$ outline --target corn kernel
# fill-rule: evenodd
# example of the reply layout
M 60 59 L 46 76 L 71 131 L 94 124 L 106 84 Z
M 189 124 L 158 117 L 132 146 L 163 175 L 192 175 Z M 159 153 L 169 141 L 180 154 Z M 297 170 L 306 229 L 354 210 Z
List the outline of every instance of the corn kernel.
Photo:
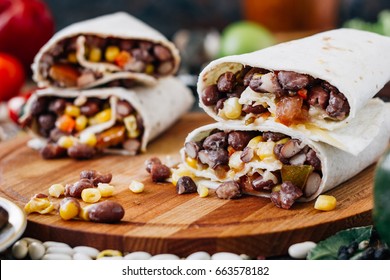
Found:
M 94 147 L 96 145 L 97 141 L 96 135 L 92 133 L 82 133 L 80 136 L 80 142 L 88 145 L 89 146 Z
M 120 51 L 120 49 L 116 46 L 108 46 L 105 51 L 105 60 L 109 62 L 114 62 L 116 57 L 119 55 Z
M 147 64 L 145 69 L 145 73 L 150 75 L 154 73 L 154 65 L 152 64 Z
M 186 157 L 186 159 L 185 160 L 188 165 L 192 168 L 197 169 L 198 163 L 197 159 L 189 158 L 191 157 Z
M 257 147 L 258 143 L 263 141 L 263 137 L 261 136 L 257 136 L 253 138 L 252 138 L 247 145 L 247 147 L 249 147 L 253 149 L 254 151 Z
M 96 114 L 96 115 L 89 119 L 89 124 L 92 125 L 103 123 L 109 121 L 111 118 L 111 110 L 112 109 L 108 108 Z
M 175 187 L 177 183 L 178 179 L 184 176 L 190 176 L 193 180 L 195 176 L 194 175 L 191 170 L 190 170 L 183 165 L 182 165 L 178 167 L 180 168 L 174 169 L 172 171 L 172 176 L 171 174 L 172 182 L 172 183 Z
M 138 181 L 134 180 L 133 180 L 130 185 L 129 188 L 133 193 L 140 193 L 144 191 L 144 184 Z
M 330 211 L 336 208 L 337 199 L 333 196 L 325 195 L 320 195 L 317 199 L 314 206 L 315 209 L 325 211 Z
M 63 148 L 67 149 L 73 146 L 74 142 L 74 138 L 71 136 L 61 136 L 57 142 L 58 145 Z
M 230 168 L 237 170 L 239 170 L 243 168 L 244 164 L 241 160 L 240 155 L 241 157 L 241 152 L 235 152 L 230 156 L 229 161 L 229 163 L 228 164 Z
M 267 158 L 275 158 L 274 150 L 275 144 L 275 142 L 271 142 L 273 141 L 269 142 L 262 142 L 258 143 L 256 153 L 262 161 L 263 160 Z
M 276 142 L 276 144 L 283 144 L 287 143 L 290 139 L 288 138 L 284 138 Z
M 107 249 L 102 251 L 97 255 L 96 259 L 99 259 L 105 257 L 109 257 L 122 256 L 122 253 L 120 251 L 116 250 Z
M 40 214 L 45 214 L 49 213 L 54 210 L 54 204 L 50 201 L 48 197 L 40 197 L 39 195 L 35 195 L 35 196 L 31 198 L 29 202 L 25 205 L 24 209 L 27 214 L 31 213 L 36 212 Z
M 203 186 L 198 186 L 197 191 L 199 195 L 199 197 L 202 197 L 203 198 L 208 196 L 209 194 L 209 189 L 207 187 Z
M 76 53 L 74 52 L 70 52 L 67 57 L 67 60 L 71 63 L 75 64 L 78 63 L 77 56 L 76 58 Z
M 102 197 L 111 197 L 113 194 L 115 189 L 114 186 L 111 185 L 106 183 L 98 183 L 97 189 L 99 190 Z
M 96 188 L 86 188 L 88 189 L 84 189 L 81 194 L 81 197 L 83 201 L 89 203 L 93 203 L 97 202 L 101 199 L 101 195 L 99 190 Z
M 65 109 L 65 114 L 72 117 L 78 117 L 80 114 L 80 108 L 76 106 L 72 105 L 67 105 Z
M 64 186 L 61 184 L 54 184 L 50 186 L 48 191 L 49 195 L 53 197 L 57 197 L 57 198 L 64 194 L 65 190 Z
M 74 198 L 68 198 L 70 197 L 63 199 L 60 204 L 60 206 L 59 213 L 61 218 L 65 220 L 69 220 L 73 218 L 78 216 L 80 211 L 80 205 L 78 201 Z
M 137 138 L 140 134 L 140 132 L 137 127 L 137 121 L 135 116 L 134 115 L 130 115 L 123 119 L 127 132 L 129 138 Z
M 75 121 L 75 127 L 77 131 L 82 131 L 87 126 L 88 120 L 86 116 L 85 115 L 81 115 L 77 117 Z
M 224 102 L 224 106 L 222 110 L 224 115 L 229 119 L 236 119 L 240 117 L 242 112 L 242 104 L 239 103 L 239 98 L 235 97 L 231 98 L 229 98 Z
M 97 62 L 101 61 L 102 53 L 101 49 L 99 48 L 94 47 L 89 51 L 88 60 L 92 62 Z

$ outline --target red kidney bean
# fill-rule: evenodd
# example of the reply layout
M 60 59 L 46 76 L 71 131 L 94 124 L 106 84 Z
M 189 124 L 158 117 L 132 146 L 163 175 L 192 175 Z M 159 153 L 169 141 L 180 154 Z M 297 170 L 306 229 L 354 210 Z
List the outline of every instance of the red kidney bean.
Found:
M 185 143 L 185 151 L 187 155 L 188 156 L 193 159 L 197 158 L 198 154 L 198 153 L 202 147 L 202 146 L 201 142 L 190 141 L 190 142 Z
M 157 157 L 153 157 L 145 161 L 145 168 L 148 173 L 151 173 L 151 169 L 154 164 L 162 164 L 161 160 Z
M 150 169 L 150 171 L 151 177 L 153 182 L 163 182 L 170 177 L 171 172 L 169 168 L 166 165 L 162 164 L 153 164 Z
M 207 137 L 206 138 L 203 143 L 203 148 L 207 150 L 214 150 L 223 149 L 227 148 L 228 143 L 227 138 L 227 134 L 223 132 L 219 132 L 212 134 Z
M 207 87 L 206 87 L 204 91 L 202 92 L 201 99 L 204 105 L 209 106 L 216 105 L 221 96 L 220 92 L 218 90 L 217 85 L 211 85 Z
M 47 143 L 40 151 L 40 155 L 45 159 L 51 159 L 63 157 L 66 153 L 66 149 L 65 149 L 61 147 L 56 144 L 52 143 Z
M 254 190 L 259 191 L 267 191 L 271 190 L 274 185 L 275 187 L 275 183 L 271 180 L 264 180 L 263 176 L 262 175 L 258 175 L 260 176 L 258 177 L 252 181 L 252 186 Z
M 345 119 L 346 115 L 349 113 L 350 109 L 348 102 L 345 97 L 345 96 L 340 93 L 335 92 L 331 91 L 330 94 L 329 99 L 329 103 L 326 109 L 327 114 L 331 117 L 340 120 Z
M 134 112 L 134 108 L 126 101 L 122 100 L 117 101 L 116 110 L 117 115 L 119 118 L 123 118 L 128 116 L 132 113 Z
M 223 109 L 224 105 L 224 101 L 225 102 L 227 98 L 222 98 L 220 99 L 219 99 L 214 108 L 214 112 L 218 114 L 219 110 Z
M 56 113 L 58 115 L 64 114 L 63 113 L 64 111 L 66 106 L 66 102 L 65 99 L 59 98 L 56 99 L 50 102 L 49 107 L 49 111 Z
M 261 73 L 259 74 L 266 72 L 262 69 L 258 68 L 253 68 L 249 70 L 245 75 L 243 81 L 243 85 L 245 86 L 249 86 L 250 82 L 252 78 L 255 73 Z
M 50 114 L 43 114 L 38 117 L 38 121 L 40 128 L 41 128 L 46 131 L 50 131 L 55 125 L 56 118 L 54 115 Z
M 88 215 L 89 220 L 93 222 L 104 223 L 115 223 L 120 222 L 120 220 L 124 217 L 125 211 L 123 207 L 118 203 L 113 201 L 105 200 L 106 201 L 98 202 L 86 207 L 87 217 Z
M 271 195 L 271 200 L 277 207 L 285 209 L 289 209 L 299 197 L 301 197 L 303 194 L 301 189 L 297 187 L 289 181 L 285 182 L 283 182 L 281 186 L 280 191 L 272 192 Z
M 139 48 L 135 48 L 137 49 L 132 49 L 131 52 L 132 56 L 136 59 L 135 60 L 141 61 L 147 63 L 151 63 L 154 59 L 154 57 L 149 54 L 148 50 Z
M 277 77 L 278 75 L 278 80 L 283 89 L 295 91 L 306 87 L 309 83 L 310 80 L 308 75 L 302 74 L 297 73 L 292 71 L 279 71 Z
M 220 149 L 216 150 L 205 150 L 199 151 L 198 156 L 199 159 L 201 163 L 209 165 L 212 169 L 214 169 L 221 165 L 225 165 L 228 164 L 229 160 L 229 156 L 227 151 L 223 149 Z
M 112 179 L 112 175 L 111 173 L 103 174 L 95 170 L 84 170 L 80 172 L 80 179 L 88 179 L 92 182 L 94 186 L 98 186 L 99 183 L 110 183 Z
M 242 106 L 242 111 L 247 114 L 251 113 L 254 114 L 261 114 L 268 111 L 267 108 L 266 108 L 261 105 L 251 106 L 253 105 L 251 105 L 246 104 Z
M 329 94 L 320 86 L 313 86 L 308 92 L 308 98 L 307 100 L 310 105 L 324 109 L 327 107 L 329 99 Z
M 187 176 L 183 176 L 178 179 L 176 186 L 177 193 L 180 194 L 193 193 L 197 192 L 197 187 L 195 183 L 191 177 Z
M 241 161 L 244 161 L 242 162 L 247 163 L 251 161 L 254 156 L 254 151 L 253 149 L 249 147 L 245 147 L 242 152 L 240 156 Z
M 321 177 L 318 173 L 314 172 L 313 172 L 308 176 L 304 189 L 304 193 L 306 197 L 310 197 L 311 196 L 317 192 L 320 186 L 321 182 Z
M 100 110 L 100 102 L 97 102 L 99 101 L 89 99 L 85 104 L 80 107 L 80 113 L 88 117 L 91 117 L 98 113 Z
M 31 115 L 33 116 L 37 116 L 45 112 L 47 108 L 48 103 L 48 99 L 44 98 L 39 98 L 33 102 L 31 106 Z
M 230 72 L 227 72 L 219 76 L 217 83 L 218 90 L 221 92 L 231 92 L 235 86 L 236 84 L 236 78 L 234 73 Z
M 218 198 L 225 199 L 233 199 L 241 197 L 242 193 L 241 194 L 241 189 L 240 184 L 234 181 L 228 181 L 219 185 L 219 186 L 216 190 L 216 194 Z
M 163 46 L 159 45 L 155 45 L 153 49 L 153 52 L 156 58 L 161 61 L 166 61 L 172 58 L 172 57 L 171 53 L 169 49 Z
M 280 154 L 285 158 L 290 158 L 300 152 L 303 148 L 304 147 L 301 147 L 300 141 L 296 139 L 291 139 L 287 142 L 286 142 L 280 150 Z
M 282 133 L 274 132 L 266 131 L 268 132 L 264 132 L 262 136 L 264 141 L 266 141 L 270 140 L 274 142 L 276 142 L 287 137 L 286 135 Z
M 260 92 L 264 92 L 261 90 L 262 80 L 262 76 L 258 73 L 254 73 L 250 81 L 249 86 L 253 91 Z
M 321 171 L 321 162 L 319 158 L 317 157 L 316 153 L 313 149 L 309 149 L 309 150 L 306 154 L 306 162 L 312 166 L 313 166 L 315 170 L 320 171 Z
M 284 145 L 285 144 L 277 144 L 276 146 L 275 144 L 274 151 L 273 149 L 275 155 L 279 161 L 280 161 L 284 164 L 288 164 L 289 162 L 290 161 L 281 154 L 281 150 Z
M 228 145 L 229 145 L 235 149 L 240 151 L 244 149 L 252 138 L 254 137 L 254 133 L 250 131 L 233 131 L 228 134 Z
M 65 189 L 65 196 L 68 196 L 80 198 L 83 190 L 89 188 L 93 188 L 95 187 L 92 181 L 84 178 L 85 179 L 81 179 L 73 184 L 66 184 Z
M 76 159 L 89 159 L 93 157 L 96 153 L 96 150 L 92 147 L 88 145 L 82 143 L 78 143 L 72 146 L 73 147 L 68 148 L 67 153 L 69 157 Z

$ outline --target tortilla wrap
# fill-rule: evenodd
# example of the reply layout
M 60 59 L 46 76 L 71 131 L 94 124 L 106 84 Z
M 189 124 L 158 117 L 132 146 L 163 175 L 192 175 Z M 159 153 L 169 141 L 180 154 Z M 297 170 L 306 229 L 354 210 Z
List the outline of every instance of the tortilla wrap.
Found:
M 126 71 L 111 63 L 99 62 L 90 62 L 85 57 L 85 35 L 95 35 L 103 39 L 110 38 L 140 40 L 162 45 L 170 51 L 173 62 L 173 68 L 162 76 L 167 76 L 175 74 L 179 66 L 180 62 L 179 53 L 174 44 L 169 41 L 159 32 L 141 21 L 126 13 L 122 12 L 106 15 L 72 24 L 56 33 L 40 50 L 36 56 L 32 65 L 33 74 L 33 78 L 39 87 L 44 87 L 53 86 L 53 82 L 42 74 L 41 65 L 45 59 L 45 55 L 53 51 L 60 42 L 73 37 L 77 37 L 76 46 L 76 58 L 82 69 L 89 69 L 100 75 L 93 81 L 81 86 L 77 86 L 78 89 L 89 88 L 104 84 L 117 79 L 132 79 L 144 84 L 152 85 L 156 83 L 158 77 L 145 73 Z
M 340 120 L 318 117 L 322 114 L 309 115 L 309 119 L 300 124 L 292 124 L 291 127 L 301 131 L 316 141 L 322 141 L 356 155 L 366 147 L 370 142 L 362 139 L 352 147 L 342 146 L 346 139 L 344 136 L 350 135 L 349 142 L 367 133 L 366 129 L 374 129 L 369 134 L 374 136 L 378 133 L 377 128 L 369 128 L 353 121 L 357 114 L 363 110 L 368 102 L 390 79 L 390 73 L 388 65 L 390 64 L 390 38 L 368 32 L 349 29 L 339 29 L 321 33 L 305 38 L 284 43 L 251 53 L 220 58 L 212 62 L 201 72 L 198 82 L 198 93 L 201 98 L 206 87 L 216 83 L 220 75 L 228 71 L 235 73 L 245 66 L 256 67 L 271 71 L 291 71 L 301 74 L 306 74 L 329 83 L 345 96 L 349 104 L 350 110 L 345 119 Z M 274 113 L 257 118 L 251 122 L 247 120 L 254 115 L 241 116 L 236 119 L 229 119 L 217 114 L 212 106 L 206 106 L 200 97 L 200 107 L 204 109 L 206 113 L 219 122 L 231 122 L 240 125 L 251 123 L 253 128 L 268 120 L 272 122 L 276 120 Z M 269 108 L 275 109 L 277 101 L 274 94 L 255 92 L 248 85 L 239 98 L 239 104 L 249 104 L 253 101 L 268 103 Z M 377 113 L 368 111 L 363 119 L 367 122 Z M 339 129 L 349 126 L 347 132 Z M 320 129 L 324 133 L 317 133 Z
M 237 131 L 277 132 L 282 133 L 294 139 L 300 140 L 303 146 L 307 145 L 316 152 L 317 157 L 321 162 L 321 168 L 322 176 L 321 183 L 317 191 L 307 196 L 302 196 L 298 201 L 309 201 L 315 199 L 319 195 L 337 186 L 343 182 L 354 176 L 373 163 L 381 156 L 388 146 L 390 133 L 389 127 L 390 119 L 382 119 L 380 123 L 373 124 L 381 127 L 380 132 L 364 150 L 357 156 L 347 153 L 327 144 L 313 141 L 301 132 L 277 123 L 273 123 L 269 122 L 259 125 L 256 130 L 250 128 L 246 126 L 235 123 L 216 123 L 197 128 L 187 136 L 185 143 L 193 141 L 200 141 L 210 134 L 210 132 L 216 129 L 226 132 Z M 272 160 L 258 160 L 259 163 L 253 164 L 253 159 L 241 169 L 233 170 L 229 161 L 229 169 L 226 174 L 226 177 L 222 179 L 217 176 L 215 170 L 206 165 L 197 164 L 195 168 L 193 164 L 189 163 L 185 147 L 181 151 L 182 162 L 181 166 L 190 171 L 196 177 L 195 181 L 208 187 L 215 189 L 223 182 L 234 180 L 237 181 L 240 177 L 256 170 L 271 171 L 280 170 L 283 165 L 276 157 Z M 270 197 L 271 191 L 247 191 L 245 192 L 252 195 L 264 197 Z M 375 104 L 376 110 L 385 110 L 385 106 L 379 104 Z M 353 145 L 353 142 L 349 144 Z
M 142 119 L 144 129 L 140 137 L 141 143 L 140 151 L 145 152 L 148 143 L 164 131 L 180 118 L 184 113 L 190 110 L 194 102 L 194 98 L 192 92 L 186 87 L 175 77 L 162 78 L 156 86 L 144 87 L 139 87 L 128 90 L 121 88 L 103 88 L 86 90 L 82 91 L 66 90 L 59 91 L 48 88 L 47 89 L 39 90 L 31 97 L 26 105 L 25 113 L 21 120 L 21 122 L 31 117 L 31 109 L 33 104 L 37 98 L 46 96 L 77 99 L 90 98 L 109 99 L 111 111 L 111 115 L 108 121 L 93 125 L 88 126 L 77 135 L 81 139 L 81 135 L 90 133 L 97 134 L 107 130 L 115 125 L 117 117 L 116 106 L 118 100 L 123 100 L 128 102 Z M 33 121 L 30 127 L 35 136 L 42 137 L 39 132 L 36 121 Z M 121 149 L 120 153 L 125 154 L 130 154 Z

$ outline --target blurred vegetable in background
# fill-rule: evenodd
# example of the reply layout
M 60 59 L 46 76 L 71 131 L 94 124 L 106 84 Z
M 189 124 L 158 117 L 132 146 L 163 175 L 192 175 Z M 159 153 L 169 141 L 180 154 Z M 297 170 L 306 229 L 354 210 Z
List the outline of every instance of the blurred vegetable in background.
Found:
M 275 40 L 273 35 L 268 29 L 261 25 L 253 22 L 247 21 L 240 21 L 229 24 L 222 32 L 221 37 L 220 52 L 220 56 L 225 56 L 230 55 L 241 54 L 251 52 L 265 48 L 270 46 L 274 44 Z
M 34 57 L 40 48 L 54 33 L 54 23 L 53 18 L 46 4 L 39 0 L 0 0 L 0 52 L 8 53 L 14 56 L 21 61 L 26 71 L 30 72 L 30 66 Z
M 25 80 L 25 76 L 22 64 L 14 57 L 8 54 L 0 53 L 0 102 L 8 100 L 14 96 L 18 95 L 23 85 Z
M 365 21 L 359 18 L 356 18 L 346 21 L 343 26 L 349 28 L 364 30 L 388 36 L 390 36 L 390 10 L 382 10 L 378 15 L 378 17 L 377 22 L 373 22 L 375 23 Z

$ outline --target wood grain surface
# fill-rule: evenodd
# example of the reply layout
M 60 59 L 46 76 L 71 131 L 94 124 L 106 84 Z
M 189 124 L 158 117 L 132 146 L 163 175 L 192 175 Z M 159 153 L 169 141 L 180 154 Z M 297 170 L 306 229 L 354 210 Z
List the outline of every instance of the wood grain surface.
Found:
M 208 116 L 202 113 L 191 113 L 186 115 L 170 129 L 150 144 L 148 152 L 139 156 L 131 157 L 108 155 L 85 161 L 76 161 L 71 159 L 43 160 L 37 153 L 26 146 L 27 136 L 19 136 L 11 141 L 0 143 L 0 195 L 14 202 L 21 207 L 36 193 L 48 193 L 49 186 L 54 183 L 72 183 L 78 180 L 79 172 L 85 169 L 95 169 L 102 172 L 111 172 L 113 176 L 112 184 L 116 187 L 115 195 L 111 199 L 121 203 L 126 211 L 125 216 L 120 224 L 99 224 L 77 220 L 63 221 L 56 212 L 48 215 L 30 214 L 25 235 L 45 240 L 53 240 L 67 242 L 72 246 L 87 245 L 103 249 L 110 248 L 128 252 L 142 250 L 153 254 L 162 253 L 173 253 L 183 257 L 195 251 L 204 250 L 210 253 L 225 251 L 247 254 L 251 256 L 274 256 L 285 254 L 291 244 L 308 240 L 319 241 L 340 230 L 351 227 L 371 224 L 372 195 L 374 165 L 368 168 L 353 178 L 328 193 L 337 197 L 338 205 L 334 211 L 326 212 L 317 211 L 313 208 L 314 202 L 297 204 L 290 210 L 283 210 L 276 207 L 267 199 L 247 196 L 240 199 L 231 201 L 218 199 L 213 192 L 207 198 L 201 198 L 196 194 L 177 195 L 174 186 L 168 183 L 154 184 L 144 168 L 144 161 L 152 156 L 158 156 L 164 161 L 168 155 L 172 159 L 179 159 L 178 151 L 182 146 L 186 135 L 196 127 L 213 122 Z M 145 191 L 140 194 L 133 194 L 128 188 L 130 182 L 135 179 L 145 183 Z

